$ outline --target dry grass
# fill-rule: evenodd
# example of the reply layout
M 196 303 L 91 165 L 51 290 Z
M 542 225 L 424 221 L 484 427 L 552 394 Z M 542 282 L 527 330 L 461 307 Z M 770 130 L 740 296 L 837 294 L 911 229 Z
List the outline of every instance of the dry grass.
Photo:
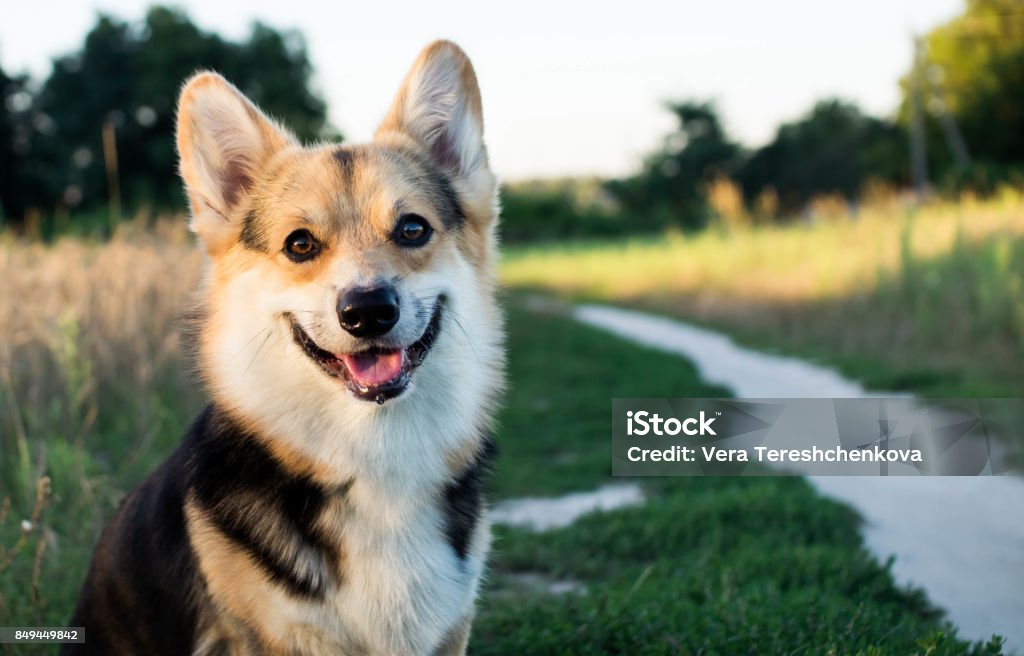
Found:
M 82 563 L 100 525 L 126 488 L 168 451 L 198 403 L 199 394 L 183 371 L 179 340 L 182 313 L 201 273 L 201 258 L 180 220 L 161 222 L 156 229 L 143 231 L 129 223 L 109 242 L 99 243 L 63 239 L 50 246 L 0 235 L 0 275 L 4 291 L 0 299 L 0 500 L 6 503 L 0 523 L 0 625 L 8 618 L 60 625 L 81 577 L 80 567 L 61 569 L 60 562 Z M 53 492 L 40 499 L 39 490 L 45 475 Z
M 549 245 L 518 248 L 508 253 L 502 268 L 503 281 L 514 287 L 547 286 L 570 292 L 625 298 L 650 294 L 670 293 L 707 298 L 759 304 L 806 302 L 851 295 L 869 289 L 901 269 L 905 247 L 915 259 L 931 259 L 951 252 L 958 238 L 974 243 L 993 235 L 1024 235 L 1024 200 L 1014 195 L 997 202 L 934 205 L 918 211 L 886 205 L 862 210 L 860 214 L 843 221 L 824 221 L 723 232 L 707 231 L 691 237 L 677 233 L 654 239 L 625 240 L 621 243 Z

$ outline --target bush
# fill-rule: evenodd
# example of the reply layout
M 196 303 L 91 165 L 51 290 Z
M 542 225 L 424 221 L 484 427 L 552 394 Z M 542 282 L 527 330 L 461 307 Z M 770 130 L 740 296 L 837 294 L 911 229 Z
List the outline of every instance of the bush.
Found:
M 614 204 L 605 194 L 597 180 L 559 180 L 551 182 L 532 182 L 508 185 L 502 189 L 502 215 L 501 236 L 506 243 L 521 243 L 585 237 L 604 237 L 620 235 L 636 228 L 623 218 Z

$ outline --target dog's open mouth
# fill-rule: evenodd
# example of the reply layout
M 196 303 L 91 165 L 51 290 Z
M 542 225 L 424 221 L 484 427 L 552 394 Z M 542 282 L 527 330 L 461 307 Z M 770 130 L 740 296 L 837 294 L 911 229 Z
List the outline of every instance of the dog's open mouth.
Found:
M 424 332 L 415 342 L 403 348 L 383 348 L 375 347 L 352 353 L 337 355 L 318 346 L 290 313 L 286 315 L 291 325 L 294 340 L 308 357 L 314 361 L 327 375 L 344 380 L 352 394 L 358 398 L 383 404 L 389 399 L 396 397 L 404 391 L 410 382 L 413 370 L 421 364 L 434 343 L 440 330 L 443 299 L 439 299 L 435 306 L 430 320 Z

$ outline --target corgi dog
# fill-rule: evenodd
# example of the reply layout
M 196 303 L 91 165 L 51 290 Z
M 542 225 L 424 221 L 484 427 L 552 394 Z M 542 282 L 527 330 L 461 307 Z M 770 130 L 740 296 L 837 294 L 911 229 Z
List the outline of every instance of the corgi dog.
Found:
M 457 45 L 441 41 L 426 47 L 407 75 L 371 144 L 303 146 L 219 75 L 207 72 L 191 77 L 180 94 L 176 143 L 194 231 L 207 256 L 205 275 L 190 325 L 198 371 L 211 399 L 174 454 L 124 500 L 98 542 L 71 624 L 85 628 L 86 643 L 66 646 L 65 653 L 120 654 L 440 655 L 464 654 L 491 539 L 483 492 L 494 448 L 488 434 L 504 382 L 503 326 L 493 290 L 499 189 L 484 146 L 481 99 L 473 66 Z

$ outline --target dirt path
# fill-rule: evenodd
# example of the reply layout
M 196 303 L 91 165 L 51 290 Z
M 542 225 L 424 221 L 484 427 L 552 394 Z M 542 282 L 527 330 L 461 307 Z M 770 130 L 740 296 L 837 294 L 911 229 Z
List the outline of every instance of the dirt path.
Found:
M 867 546 L 882 561 L 894 554 L 893 574 L 900 583 L 911 583 L 926 590 L 931 600 L 945 610 L 964 638 L 986 641 L 994 632 L 1007 636 L 1010 653 L 1024 652 L 1024 479 L 1013 477 L 925 477 L 918 478 L 812 477 L 808 478 L 820 492 L 855 507 L 865 519 L 864 535 Z M 586 305 L 574 308 L 575 319 L 634 342 L 683 356 L 695 364 L 704 380 L 730 388 L 737 397 L 760 398 L 803 397 L 855 397 L 867 394 L 863 387 L 832 370 L 797 359 L 766 354 L 740 347 L 725 335 L 658 316 L 606 306 Z

